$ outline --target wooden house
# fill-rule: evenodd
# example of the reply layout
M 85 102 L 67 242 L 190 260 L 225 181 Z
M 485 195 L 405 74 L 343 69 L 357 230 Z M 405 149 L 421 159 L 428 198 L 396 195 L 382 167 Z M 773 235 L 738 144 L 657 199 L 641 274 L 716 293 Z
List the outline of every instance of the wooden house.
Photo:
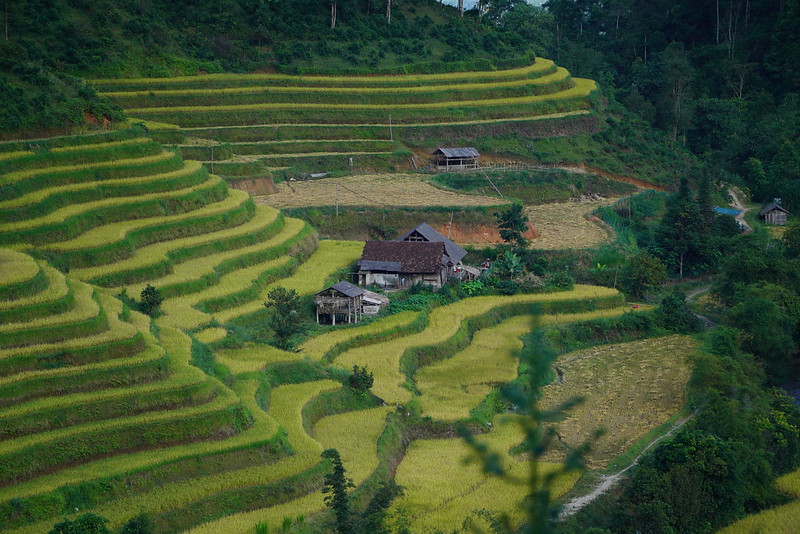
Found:
M 372 285 L 390 289 L 406 289 L 417 283 L 423 283 L 438 288 L 449 278 L 450 270 L 444 242 L 410 241 L 368 241 L 365 245 L 358 267 L 359 285 L 363 286 Z
M 437 170 L 449 172 L 450 171 L 468 170 L 478 168 L 478 160 L 480 156 L 479 152 L 473 147 L 465 147 L 463 148 L 438 148 L 433 154 L 435 161 Z
M 357 323 L 362 315 L 364 290 L 347 282 L 341 281 L 326 289 L 317 293 L 315 298 L 317 322 L 320 323 L 320 316 L 328 315 L 331 319 L 332 324 L 336 325 L 336 315 L 344 317 L 347 323 Z
M 763 219 L 766 224 L 779 225 L 786 225 L 788 217 L 790 213 L 780 205 L 780 199 L 774 199 L 774 202 L 762 209 L 759 213 L 760 218 Z
M 448 263 L 454 268 L 460 265 L 463 258 L 467 255 L 467 251 L 455 243 L 438 232 L 429 225 L 423 222 L 419 225 L 399 238 L 398 241 L 407 241 L 412 242 L 416 241 L 427 242 L 440 242 L 444 243 Z

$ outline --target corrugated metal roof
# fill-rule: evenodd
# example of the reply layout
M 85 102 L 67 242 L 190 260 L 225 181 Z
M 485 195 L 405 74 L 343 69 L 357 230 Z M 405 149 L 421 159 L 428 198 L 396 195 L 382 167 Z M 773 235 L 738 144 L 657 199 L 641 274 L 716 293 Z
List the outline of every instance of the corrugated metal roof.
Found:
M 363 294 L 364 290 L 356 286 L 345 281 L 340 281 L 333 285 L 331 288 L 344 294 L 349 297 L 355 297 Z
M 445 245 L 446 252 L 454 266 L 467 255 L 467 251 L 447 238 L 424 222 L 402 236 L 396 241 L 405 241 L 409 236 L 415 232 L 419 233 L 424 238 L 429 242 L 443 242 Z
M 371 260 L 360 260 L 358 263 L 359 268 L 364 270 L 371 271 L 400 272 L 402 267 L 400 262 Z
M 471 158 L 480 156 L 479 152 L 474 147 L 452 148 L 445 148 L 439 147 L 434 154 L 440 153 L 444 155 L 449 158 Z

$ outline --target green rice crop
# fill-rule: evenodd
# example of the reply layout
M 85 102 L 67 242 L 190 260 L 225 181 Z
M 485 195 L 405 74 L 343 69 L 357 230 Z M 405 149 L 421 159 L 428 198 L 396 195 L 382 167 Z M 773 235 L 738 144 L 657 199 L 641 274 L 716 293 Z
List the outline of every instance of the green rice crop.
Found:
M 22 253 L 4 249 L 0 249 L 0 298 L 9 299 L 8 293 L 12 288 L 8 287 L 19 285 L 34 278 L 40 271 L 39 265 L 29 256 Z
M 366 410 L 354 411 L 322 418 L 314 425 L 313 434 L 316 440 L 326 449 L 332 448 L 337 449 L 346 468 L 348 477 L 357 485 L 365 481 L 378 466 L 378 460 L 376 444 L 386 425 L 386 416 L 392 409 L 386 405 Z M 359 429 L 355 433 L 352 429 Z
M 270 412 L 287 432 L 289 440 L 298 457 L 305 458 L 307 462 L 317 461 L 323 448 L 321 444 L 307 435 L 304 428 L 302 418 L 302 407 L 314 397 L 324 392 L 334 390 L 342 385 L 337 382 L 326 380 L 293 385 L 283 385 L 272 390 L 270 401 Z M 296 515 L 320 510 L 323 503 L 321 493 L 315 492 L 304 497 L 270 508 L 237 514 L 204 524 L 190 531 L 194 534 L 220 532 L 250 532 L 254 523 L 264 516 L 281 518 L 285 515 Z M 380 417 L 373 415 L 373 423 Z
M 99 79 L 91 80 L 92 84 L 101 88 L 105 86 L 147 86 L 153 90 L 158 86 L 166 86 L 186 83 L 200 85 L 207 85 L 218 83 L 252 82 L 273 84 L 307 82 L 315 84 L 367 85 L 387 84 L 392 85 L 406 84 L 415 85 L 430 83 L 439 83 L 445 81 L 454 83 L 458 81 L 477 80 L 507 79 L 515 77 L 526 77 L 553 70 L 555 64 L 550 60 L 537 57 L 535 62 L 531 65 L 524 67 L 494 71 L 453 72 L 433 74 L 420 74 L 377 76 L 295 76 L 279 74 L 215 74 L 193 77 L 118 79 Z
M 195 334 L 196 339 L 202 343 L 206 344 L 210 344 L 219 341 L 223 339 L 227 336 L 228 332 L 225 328 L 219 327 L 209 327 Z M 218 353 L 215 355 L 218 356 Z
M 354 365 L 366 365 L 375 374 L 375 381 L 372 392 L 386 402 L 401 404 L 408 402 L 411 398 L 410 392 L 402 387 L 406 377 L 400 370 L 400 361 L 404 353 L 411 348 L 435 345 L 445 342 L 457 332 L 464 320 L 482 315 L 494 308 L 515 303 L 551 303 L 578 300 L 599 299 L 613 296 L 618 294 L 615 290 L 594 286 L 577 285 L 570 291 L 527 295 L 474 297 L 434 309 L 429 316 L 428 326 L 421 332 L 385 342 L 350 350 L 337 357 L 335 364 L 348 370 Z
M 13 440 L 0 442 L 0 482 L 30 478 L 45 470 L 51 470 L 76 462 L 90 461 L 94 456 L 134 449 L 163 447 L 175 443 L 213 438 L 225 427 L 240 428 L 249 418 L 241 408 L 235 394 L 226 389 L 220 389 L 217 396 L 210 402 L 198 405 L 71 426 L 65 428 L 18 437 Z
M 255 106 L 242 106 L 240 110 L 229 107 L 209 107 L 205 110 L 198 108 L 180 111 L 173 108 L 164 108 L 160 111 L 141 113 L 177 123 L 184 127 L 232 125 L 260 125 L 269 124 L 280 126 L 287 124 L 329 124 L 333 125 L 354 124 L 388 125 L 390 121 L 397 126 L 420 124 L 437 124 L 474 121 L 485 122 L 489 121 L 500 122 L 506 119 L 522 117 L 527 118 L 571 112 L 590 108 L 590 103 L 587 97 L 592 91 L 588 88 L 577 85 L 567 91 L 517 99 L 506 99 L 452 102 L 433 105 L 419 104 L 396 104 L 401 107 L 390 108 L 386 105 L 356 106 L 319 104 L 319 108 L 308 107 L 312 104 L 288 106 L 282 104 Z
M 151 138 L 145 137 L 135 137 L 137 138 L 126 139 L 115 141 L 104 142 L 95 144 L 87 144 L 67 146 L 52 147 L 47 150 L 52 153 L 72 153 L 84 151 L 100 147 L 105 148 L 110 148 L 133 145 L 144 144 L 152 142 Z
M 396 472 L 396 482 L 405 487 L 405 494 L 393 503 L 391 510 L 403 509 L 412 521 L 410 532 L 419 533 L 438 531 L 449 531 L 460 528 L 465 517 L 477 510 L 482 509 L 508 514 L 517 527 L 523 518 L 519 505 L 528 493 L 528 488 L 525 482 L 529 467 L 525 458 L 511 457 L 508 451 L 522 441 L 523 435 L 513 415 L 496 420 L 489 434 L 478 436 L 478 440 L 488 444 L 492 450 L 501 453 L 501 459 L 509 475 L 516 480 L 500 479 L 484 473 L 476 458 L 474 451 L 460 438 L 433 440 L 419 440 L 411 443 Z M 559 478 L 550 497 L 558 498 L 573 486 L 579 476 L 575 473 Z M 556 469 L 559 465 L 539 463 L 540 475 Z M 466 459 L 472 459 L 471 463 L 464 465 Z
M 566 78 L 570 73 L 559 66 L 554 72 L 537 78 L 502 79 L 489 82 L 454 83 L 435 85 L 416 85 L 400 87 L 385 86 L 363 87 L 356 89 L 349 87 L 303 86 L 283 86 L 275 85 L 226 87 L 222 88 L 180 89 L 147 91 L 118 91 L 105 93 L 116 100 L 131 97 L 188 96 L 202 95 L 207 96 L 230 94 L 287 93 L 303 92 L 316 93 L 343 93 L 374 94 L 421 93 L 443 91 L 455 89 L 462 90 L 484 90 L 498 88 L 518 87 L 532 84 L 545 85 L 555 80 Z
M 190 357 L 191 341 L 187 336 L 173 329 L 166 328 L 161 331 L 161 339 L 169 357 L 171 372 L 168 380 L 130 387 L 116 388 L 56 397 L 47 397 L 16 405 L 0 412 L 0 416 L 7 422 L 2 434 L 19 433 L 20 429 L 35 428 L 39 431 L 84 422 L 120 417 L 155 409 L 161 409 L 195 403 L 197 398 L 208 397 L 215 387 L 205 374 L 196 367 L 188 365 Z M 147 343 L 153 344 L 153 340 L 148 338 Z
M 31 151 L 11 151 L 9 152 L 0 152 L 0 161 L 11 159 L 14 159 L 22 157 L 31 156 L 35 153 Z
M 279 278 L 289 273 L 296 265 L 296 261 L 287 255 L 245 268 L 236 270 L 220 278 L 217 283 L 198 293 L 193 293 L 168 299 L 162 304 L 161 308 L 165 315 L 161 322 L 174 327 L 184 329 L 191 329 L 205 325 L 211 321 L 212 313 L 198 309 L 197 305 L 204 299 L 213 298 L 222 298 L 229 294 L 245 291 L 254 286 L 261 287 L 259 281 L 263 275 L 269 279 Z M 259 307 L 263 307 L 263 301 L 258 303 Z
M 311 399 L 325 392 L 340 389 L 341 383 L 330 380 L 317 381 L 278 386 L 271 391 L 268 413 L 287 431 L 289 441 L 296 454 L 312 454 L 317 455 L 322 452 L 322 445 L 317 441 L 307 434 L 303 422 L 302 409 Z
M 139 218 L 147 218 L 163 214 L 179 214 L 191 211 L 223 199 L 227 191 L 227 184 L 217 176 L 208 175 L 203 182 L 179 190 L 140 195 L 133 197 L 121 197 L 109 198 L 81 204 L 72 204 L 41 217 L 10 223 L 0 224 L 0 243 L 15 243 L 42 244 L 72 238 L 89 229 L 97 226 L 97 221 L 112 222 L 122 220 L 127 222 Z
M 279 426 L 274 419 L 260 410 L 254 399 L 255 392 L 259 384 L 255 381 L 244 381 L 233 386 L 238 396 L 254 416 L 253 426 L 236 435 L 221 440 L 181 445 L 154 451 L 145 451 L 116 456 L 81 465 L 58 473 L 43 476 L 31 481 L 21 483 L 15 488 L 0 488 L 0 499 L 8 499 L 15 496 L 25 497 L 50 491 L 66 484 L 77 483 L 82 481 L 131 473 L 141 472 L 184 459 L 196 460 L 205 456 L 239 450 L 246 447 L 255 447 L 273 441 Z M 249 468 L 231 477 L 226 474 L 190 479 L 183 483 L 170 485 L 142 496 L 141 499 L 149 499 L 154 509 L 167 509 L 184 498 L 187 502 L 203 497 L 215 489 L 214 481 L 227 478 L 228 487 L 238 487 L 242 477 L 252 472 L 254 477 L 267 477 L 279 469 L 277 463 L 264 466 Z M 109 508 L 115 510 L 118 518 L 124 521 L 141 511 L 135 498 L 114 502 Z M 301 464 L 286 466 L 286 474 L 276 473 L 279 478 L 303 468 Z M 184 492 L 177 491 L 178 487 L 184 488 Z M 131 508 L 124 507 L 131 502 Z
M 449 421 L 468 418 L 472 409 L 497 385 L 509 382 L 517 376 L 517 357 L 522 345 L 520 337 L 531 330 L 534 324 L 533 317 L 525 315 L 511 318 L 496 326 L 480 330 L 474 334 L 472 341 L 468 347 L 450 358 L 422 368 L 415 374 L 415 381 L 421 393 L 419 401 L 423 414 L 441 420 Z
M 468 418 L 472 409 L 498 385 L 511 381 L 517 376 L 518 354 L 523 344 L 519 338 L 534 326 L 534 318 L 530 316 L 518 316 L 507 320 L 496 326 L 480 330 L 474 336 L 469 346 L 452 357 L 422 368 L 415 374 L 415 382 L 421 393 L 419 400 L 423 413 L 436 419 L 451 421 Z M 566 323 L 620 315 L 628 311 L 629 307 L 621 307 L 570 314 L 548 314 L 537 316 L 535 325 Z
M 297 348 L 302 351 L 302 355 L 317 361 L 322 360 L 335 346 L 357 338 L 373 336 L 410 325 L 418 316 L 418 312 L 404 311 L 390 316 L 376 319 L 364 325 L 341 326 L 307 340 Z
M 298 219 L 286 219 L 282 230 L 272 237 L 264 241 L 242 248 L 238 248 L 204 256 L 180 263 L 174 266 L 171 273 L 163 277 L 148 282 L 160 289 L 165 297 L 177 296 L 188 292 L 177 288 L 189 282 L 205 278 L 212 275 L 208 282 L 219 281 L 219 276 L 250 265 L 274 258 L 279 255 L 275 249 L 299 234 L 305 226 L 304 222 Z M 128 287 L 131 294 L 138 294 L 144 287 L 144 283 Z
M 235 318 L 254 313 L 262 308 L 267 293 L 274 287 L 279 285 L 289 289 L 294 289 L 301 295 L 312 294 L 322 290 L 328 277 L 337 271 L 344 268 L 353 263 L 359 258 L 363 249 L 363 242 L 323 240 L 319 242 L 319 246 L 309 259 L 300 265 L 296 272 L 291 276 L 268 286 L 261 291 L 258 299 L 240 306 L 216 313 L 215 317 L 221 322 L 225 323 Z
M 134 230 L 144 229 L 150 226 L 158 226 L 178 222 L 185 226 L 197 217 L 224 213 L 249 200 L 247 193 L 230 189 L 228 197 L 224 200 L 189 212 L 173 215 L 147 218 L 134 221 L 127 221 L 117 222 L 97 227 L 72 240 L 50 245 L 48 249 L 60 251 L 78 250 L 96 246 L 123 239 Z M 189 231 L 185 233 L 192 235 Z
M 290 457 L 268 463 L 261 463 L 230 471 L 216 471 L 216 456 L 225 454 L 240 457 L 250 451 L 266 446 L 273 447 L 276 441 L 277 423 L 260 409 L 253 398 L 259 385 L 255 380 L 237 382 L 234 386 L 236 393 L 254 416 L 254 426 L 241 433 L 223 440 L 180 447 L 184 456 L 164 459 L 159 457 L 176 449 L 150 451 L 151 456 L 157 457 L 154 463 L 139 466 L 127 471 L 121 461 L 141 456 L 138 452 L 131 455 L 120 455 L 99 463 L 114 464 L 109 469 L 97 471 L 104 480 L 125 486 L 120 499 L 114 500 L 95 508 L 94 511 L 111 520 L 116 528 L 132 516 L 145 511 L 151 514 L 163 513 L 221 492 L 281 479 L 306 468 L 309 458 Z M 24 527 L 14 532 L 40 532 L 52 526 L 52 521 Z M 129 475 L 138 480 L 138 484 L 131 488 L 126 480 L 119 479 Z M 118 474 L 106 475 L 113 468 L 122 469 Z M 203 461 L 203 468 L 195 468 L 199 461 Z M 195 474 L 182 475 L 188 466 L 189 472 Z M 157 483 L 159 474 L 165 483 Z M 78 469 L 83 469 L 93 464 L 88 464 Z M 148 483 L 155 477 L 155 484 Z M 251 455 L 255 460 L 260 455 Z
M 30 218 L 50 212 L 65 204 L 85 203 L 109 197 L 133 196 L 176 190 L 203 182 L 208 171 L 198 162 L 188 160 L 183 168 L 153 175 L 106 180 L 99 182 L 65 184 L 38 190 L 7 201 L 0 202 L 0 208 L 3 212 L 0 221 L 10 222 L 16 220 Z
M 5 364 L 28 357 L 42 355 L 52 355 L 60 353 L 78 354 L 84 349 L 89 349 L 93 347 L 104 347 L 109 344 L 113 344 L 125 339 L 134 338 L 137 334 L 137 327 L 121 320 L 119 316 L 122 312 L 121 303 L 115 299 L 104 295 L 99 296 L 108 328 L 94 335 L 74 336 L 70 339 L 61 339 L 56 341 L 41 339 L 34 343 L 27 345 L 0 349 L 0 360 Z M 92 300 L 90 306 L 97 306 Z
M 495 82 L 439 85 L 422 85 L 406 87 L 372 87 L 355 89 L 351 87 L 300 87 L 285 86 L 230 88 L 211 90 L 198 90 L 114 93 L 113 97 L 121 107 L 140 110 L 157 107 L 182 106 L 239 105 L 294 102 L 300 103 L 361 104 L 405 104 L 444 101 L 509 98 L 545 94 L 570 88 L 572 83 L 569 73 L 560 67 L 556 72 L 539 78 Z
M 61 136 L 16 141 L 0 142 L 0 152 L 5 153 L 12 151 L 31 151 L 46 148 L 83 145 L 96 145 L 104 143 L 127 139 L 140 136 L 142 130 L 132 129 L 122 129 L 118 130 L 79 135 Z
M 183 168 L 184 164 L 181 159 L 171 152 L 162 152 L 155 155 L 137 158 L 125 158 L 102 163 L 62 166 L 0 175 L 0 186 L 5 198 L 13 198 L 34 191 L 51 187 L 56 184 L 62 185 L 70 183 L 93 182 L 109 179 L 125 177 L 144 176 Z
M 286 351 L 267 345 L 258 345 L 258 346 L 235 349 L 228 349 L 215 351 L 215 356 L 218 362 L 226 366 L 234 375 L 245 373 L 256 372 L 271 364 L 301 360 L 301 355 L 294 352 Z
M 27 296 L 13 300 L 0 300 L 0 324 L 15 321 L 29 321 L 33 319 L 51 314 L 58 314 L 74 307 L 74 296 L 70 291 L 65 278 L 60 272 L 48 266 L 43 266 L 42 270 L 46 280 L 46 287 L 39 292 L 27 291 Z
M 180 113 L 225 112 L 270 110 L 275 109 L 336 110 L 351 111 L 378 110 L 384 111 L 395 110 L 417 110 L 510 106 L 554 100 L 563 100 L 587 96 L 597 88 L 594 80 L 580 79 L 576 78 L 574 87 L 553 93 L 521 97 L 490 99 L 401 104 L 355 104 L 289 103 L 274 103 L 207 106 L 179 106 L 159 108 L 132 108 L 128 112 L 141 114 Z
M 244 223 L 220 230 L 189 237 L 161 242 L 137 249 L 132 256 L 111 264 L 71 269 L 70 276 L 102 286 L 120 286 L 124 284 L 155 279 L 167 275 L 174 264 L 217 252 L 248 245 L 271 237 L 284 226 L 283 217 L 279 211 L 265 206 L 256 206 L 254 216 Z
M 230 227 L 249 219 L 254 210 L 254 206 L 248 194 L 242 191 L 232 190 L 226 199 L 183 214 L 143 219 L 105 225 L 91 230 L 74 239 L 57 244 L 49 244 L 45 248 L 58 252 L 72 266 L 78 267 L 110 263 L 121 258 L 130 257 L 136 247 L 177 238 L 198 235 Z
M 39 317 L 25 322 L 0 324 L 0 347 L 5 348 L 22 346 L 34 343 L 49 343 L 97 333 L 106 327 L 106 315 L 96 301 L 96 296 L 93 288 L 84 284 L 76 283 L 72 287 L 75 295 L 75 307 L 62 313 L 44 317 Z
M 55 166 L 74 165 L 96 163 L 118 159 L 154 155 L 162 152 L 162 147 L 148 138 L 139 138 L 138 140 L 108 147 L 101 145 L 96 145 L 85 147 L 78 151 L 57 152 L 49 151 L 34 153 L 34 155 L 0 161 L 0 174 L 11 173 L 22 171 L 30 171 Z
M 323 141 L 311 140 L 296 140 L 230 144 L 224 148 L 236 155 L 272 156 L 277 157 L 288 154 L 333 153 L 356 153 L 389 152 L 396 148 L 396 143 L 388 140 L 327 140 Z M 180 146 L 183 157 L 210 161 L 214 145 Z M 220 152 L 217 148 L 214 153 L 214 161 L 231 158 L 223 158 L 219 156 Z

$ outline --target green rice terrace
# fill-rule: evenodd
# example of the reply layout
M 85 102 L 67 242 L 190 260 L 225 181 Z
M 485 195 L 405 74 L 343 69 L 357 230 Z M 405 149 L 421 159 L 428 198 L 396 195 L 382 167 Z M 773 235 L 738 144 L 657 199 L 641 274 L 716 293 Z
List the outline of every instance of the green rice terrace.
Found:
M 593 81 L 573 79 L 550 61 L 539 59 L 530 67 L 503 71 L 381 77 L 296 77 L 281 75 L 220 75 L 148 80 L 94 80 L 96 85 L 152 130 L 135 127 L 105 133 L 0 144 L 0 473 L 0 531 L 20 534 L 46 532 L 57 522 L 89 511 L 106 518 L 115 530 L 139 514 L 147 514 L 157 532 L 275 532 L 292 522 L 322 525 L 329 521 L 320 489 L 331 462 L 319 456 L 324 449 L 337 449 L 353 483 L 355 508 L 362 512 L 384 483 L 392 480 L 406 489 L 386 510 L 390 517 L 408 519 L 411 532 L 453 531 L 469 521 L 486 526 L 480 507 L 507 513 L 519 524 L 526 487 L 510 480 L 486 478 L 478 465 L 461 465 L 470 449 L 452 428 L 463 420 L 499 451 L 511 474 L 524 475 L 528 461 L 515 450 L 523 438 L 515 421 L 496 407 L 497 386 L 518 378 L 522 337 L 534 330 L 632 316 L 631 307 L 615 289 L 578 284 L 569 290 L 468 297 L 438 305 L 399 310 L 356 325 L 318 328 L 292 352 L 254 341 L 232 343 L 238 331 L 265 321 L 267 293 L 281 285 L 306 299 L 350 271 L 361 254 L 364 242 L 321 240 L 307 223 L 253 202 L 248 193 L 229 188 L 226 180 L 308 161 L 330 167 L 408 167 L 412 154 L 403 143 L 438 136 L 449 127 L 490 129 L 500 123 L 524 124 L 588 114 Z M 565 395 L 583 394 L 580 383 L 615 383 L 615 387 L 589 392 L 590 400 L 568 427 L 581 440 L 610 415 L 617 430 L 587 462 L 598 470 L 667 425 L 685 405 L 689 364 L 674 355 L 694 350 L 690 338 L 670 336 L 563 355 L 569 380 L 546 387 L 545 402 L 557 403 Z M 348 385 L 353 366 L 365 366 L 375 375 L 371 395 L 355 395 Z M 154 318 L 135 310 L 137 297 L 150 285 L 164 298 Z M 553 489 L 557 497 L 569 494 L 578 477 L 560 477 Z M 566 452 L 551 450 L 543 471 L 557 470 Z M 166 150 L 150 137 L 180 144 L 177 151 Z M 623 388 L 619 376 L 637 375 L 635 386 Z M 541 380 L 554 383 L 554 371 Z
M 292 171 L 404 170 L 423 165 L 434 139 L 477 134 L 490 135 L 506 131 L 540 130 L 550 125 L 573 130 L 592 113 L 590 101 L 597 87 L 592 80 L 572 78 L 567 70 L 557 66 L 550 60 L 539 58 L 530 66 L 504 70 L 431 74 L 356 76 L 294 76 L 278 74 L 223 74 L 157 79 L 98 79 L 91 82 L 103 94 L 122 107 L 134 123 L 140 121 L 152 129 L 156 139 L 176 144 L 184 157 L 205 161 L 218 175 L 232 179 Z M 425 148 L 422 161 L 415 159 L 413 149 Z

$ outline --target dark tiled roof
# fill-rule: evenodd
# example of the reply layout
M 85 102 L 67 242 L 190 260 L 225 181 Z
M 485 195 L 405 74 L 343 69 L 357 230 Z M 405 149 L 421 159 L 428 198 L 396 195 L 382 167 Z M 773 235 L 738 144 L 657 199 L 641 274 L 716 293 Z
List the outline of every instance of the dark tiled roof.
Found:
M 345 281 L 340 281 L 333 285 L 331 288 L 349 297 L 355 297 L 363 294 L 364 290 L 356 286 Z
M 759 213 L 759 215 L 762 216 L 776 209 L 782 211 L 787 214 L 789 214 L 788 210 L 787 210 L 778 204 L 777 203 L 773 203 L 763 208 Z
M 400 264 L 400 271 L 393 271 L 406 274 L 419 273 L 432 273 L 439 272 L 445 251 L 444 243 L 440 242 L 375 241 L 368 241 L 365 245 L 359 265 L 362 269 L 366 269 L 367 262 L 395 262 Z
M 455 148 L 443 148 L 439 147 L 433 154 L 438 154 L 440 153 L 449 158 L 471 158 L 480 156 L 479 152 L 473 147 Z
M 398 241 L 405 241 L 409 236 L 415 232 L 419 233 L 426 241 L 433 242 L 442 242 L 445 244 L 446 252 L 453 264 L 456 264 L 467 255 L 466 250 L 445 237 L 426 223 L 425 221 L 399 238 Z

